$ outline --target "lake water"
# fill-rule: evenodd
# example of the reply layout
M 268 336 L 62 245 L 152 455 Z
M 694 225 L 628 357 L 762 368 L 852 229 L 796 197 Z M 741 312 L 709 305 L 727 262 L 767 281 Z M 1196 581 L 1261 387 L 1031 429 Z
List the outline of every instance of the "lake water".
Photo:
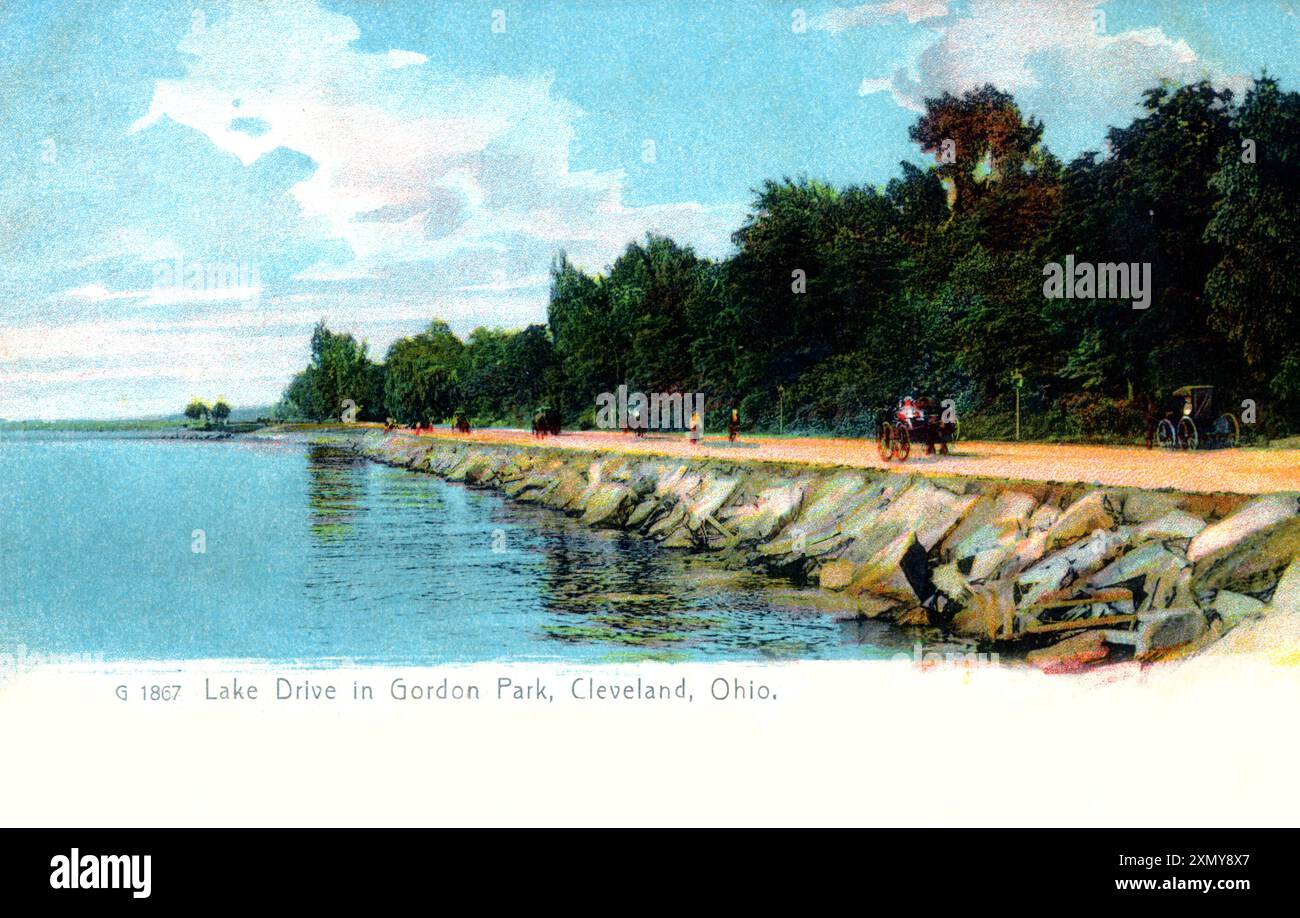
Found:
M 838 621 L 824 610 L 815 591 L 794 589 L 756 575 L 724 570 L 714 559 L 666 549 L 624 534 L 594 531 L 555 511 L 512 504 L 493 491 L 475 491 L 425 475 L 384 467 L 306 438 L 244 439 L 210 442 L 105 436 L 0 433 L 0 652 L 102 655 L 105 662 L 217 659 L 328 666 L 343 663 L 405 665 L 504 660 L 591 663 L 661 660 L 887 657 L 911 649 L 914 635 L 883 623 Z

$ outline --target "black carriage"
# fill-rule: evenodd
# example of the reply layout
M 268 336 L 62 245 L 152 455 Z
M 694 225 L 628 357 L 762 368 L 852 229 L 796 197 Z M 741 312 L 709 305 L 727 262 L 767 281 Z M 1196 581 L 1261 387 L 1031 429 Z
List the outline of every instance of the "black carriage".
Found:
M 1214 386 L 1185 386 L 1174 391 L 1167 405 L 1155 421 L 1154 428 L 1148 436 L 1148 446 L 1166 449 L 1231 448 L 1240 444 L 1240 422 L 1234 414 L 1226 412 L 1215 415 L 1213 409 Z
M 877 442 L 879 454 L 883 461 L 906 461 L 910 454 L 913 443 L 925 443 L 927 455 L 935 453 L 937 449 L 943 455 L 948 454 L 948 444 L 956 442 L 960 434 L 959 422 L 955 418 L 951 421 L 944 421 L 942 411 L 936 410 L 930 399 L 924 397 L 918 400 L 907 397 L 901 399 L 895 409 L 883 411 L 877 425 Z

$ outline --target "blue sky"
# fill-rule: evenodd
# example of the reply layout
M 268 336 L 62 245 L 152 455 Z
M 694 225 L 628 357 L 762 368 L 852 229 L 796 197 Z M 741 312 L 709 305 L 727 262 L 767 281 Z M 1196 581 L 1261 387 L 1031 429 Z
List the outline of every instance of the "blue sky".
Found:
M 1064 158 L 1101 147 L 1107 125 L 1129 122 L 1141 89 L 1161 79 L 1209 79 L 1240 91 L 1264 67 L 1288 88 L 1300 87 L 1300 18 L 1291 0 L 1198 3 L 1079 0 L 884 0 L 863 5 L 759 0 L 479 2 L 40 2 L 9 0 L 0 7 L 0 142 L 0 255 L 0 418 L 134 416 L 174 411 L 193 395 L 248 406 L 271 404 L 306 357 L 310 326 L 319 318 L 366 338 L 377 354 L 439 315 L 461 334 L 481 324 L 515 327 L 545 318 L 548 261 L 561 248 L 582 266 L 599 271 L 631 240 L 655 230 L 720 257 L 763 179 L 805 175 L 841 184 L 881 184 L 897 173 L 900 159 L 923 162 L 905 134 L 925 96 L 992 81 L 1046 123 L 1046 144 Z

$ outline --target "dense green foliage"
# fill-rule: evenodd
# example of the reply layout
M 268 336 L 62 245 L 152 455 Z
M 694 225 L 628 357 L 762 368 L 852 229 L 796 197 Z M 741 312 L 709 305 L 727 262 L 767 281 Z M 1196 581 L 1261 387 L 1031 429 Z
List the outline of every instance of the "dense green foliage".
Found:
M 275 412 L 279 417 L 304 418 L 316 421 L 340 417 L 347 407 L 344 403 L 347 399 L 355 406 L 358 419 L 373 420 L 383 418 L 384 388 L 384 370 L 369 359 L 367 345 L 348 334 L 337 334 L 330 331 L 322 320 L 315 328 L 311 340 L 311 363 L 293 378 Z
M 197 399 L 193 399 L 185 407 L 183 413 L 186 418 L 193 420 L 197 420 L 208 417 L 211 413 L 211 409 L 204 401 Z
M 544 326 L 535 325 L 516 332 L 477 328 L 464 344 L 443 321 L 434 320 L 424 332 L 393 342 L 380 365 L 370 360 L 366 343 L 330 331 L 322 320 L 312 335 L 312 363 L 294 377 L 273 413 L 281 419 L 339 420 L 354 406 L 356 421 L 393 419 L 405 425 L 435 423 L 462 412 L 479 422 L 522 422 L 559 383 L 550 338 Z
M 1262 76 L 1241 100 L 1208 84 L 1158 86 L 1144 93 L 1141 117 L 1108 132 L 1106 154 L 1087 152 L 1065 165 L 1042 144 L 1043 124 L 1024 118 L 1012 97 L 992 87 L 931 99 L 909 135 L 937 164 L 926 170 L 907 163 L 885 187 L 835 187 L 805 178 L 763 182 L 747 218 L 734 234 L 735 254 L 721 262 L 702 258 L 670 239 L 656 236 L 631 244 L 604 274 L 591 275 L 556 255 L 546 324 L 514 332 L 479 328 L 463 343 L 441 322 L 390 347 L 383 367 L 368 360 L 365 345 L 317 326 L 311 363 L 286 390 L 286 410 L 314 419 L 338 415 L 340 399 L 353 392 L 363 418 L 389 415 L 403 422 L 440 420 L 462 410 L 478 423 L 523 420 L 541 403 L 559 406 L 569 423 L 589 423 L 597 395 L 622 385 L 645 392 L 705 392 L 712 427 L 735 405 L 745 427 L 866 434 L 873 412 L 907 392 L 954 400 L 969 434 L 1000 436 L 1009 433 L 1013 369 L 1024 375 L 1025 430 L 1032 436 L 1126 436 L 1141 432 L 1144 413 L 1182 384 L 1216 384 L 1219 410 L 1237 410 L 1243 398 L 1257 402 L 1260 425 L 1274 433 L 1300 426 L 1300 97 Z M 1131 298 L 1046 298 L 1044 268 L 1068 257 L 1079 263 L 1151 264 L 1148 308 L 1135 309 Z
M 402 421 L 427 423 L 445 418 L 453 411 L 459 379 L 457 370 L 465 347 L 443 322 L 433 322 L 425 333 L 396 341 L 388 351 L 384 379 L 384 403 L 394 417 Z

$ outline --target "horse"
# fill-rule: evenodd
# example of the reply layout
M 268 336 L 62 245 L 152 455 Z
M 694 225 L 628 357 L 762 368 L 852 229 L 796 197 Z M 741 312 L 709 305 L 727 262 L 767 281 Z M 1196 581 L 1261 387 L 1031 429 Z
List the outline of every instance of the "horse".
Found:
M 1158 426 L 1163 419 L 1170 416 L 1170 412 L 1162 407 L 1157 400 L 1149 395 L 1143 394 L 1134 399 L 1137 409 L 1142 416 L 1145 432 L 1145 443 L 1148 450 L 1155 447 L 1157 439 L 1156 434 Z
M 541 438 L 550 435 L 559 435 L 561 423 L 558 411 L 551 409 L 540 409 L 534 415 L 532 427 L 533 436 Z
M 916 402 L 916 407 L 919 411 L 919 417 L 914 419 L 912 428 L 919 431 L 926 445 L 926 455 L 934 455 L 938 444 L 940 455 L 949 455 L 948 442 L 954 428 L 953 424 L 942 421 L 941 415 L 936 415 L 932 400 L 923 396 Z

